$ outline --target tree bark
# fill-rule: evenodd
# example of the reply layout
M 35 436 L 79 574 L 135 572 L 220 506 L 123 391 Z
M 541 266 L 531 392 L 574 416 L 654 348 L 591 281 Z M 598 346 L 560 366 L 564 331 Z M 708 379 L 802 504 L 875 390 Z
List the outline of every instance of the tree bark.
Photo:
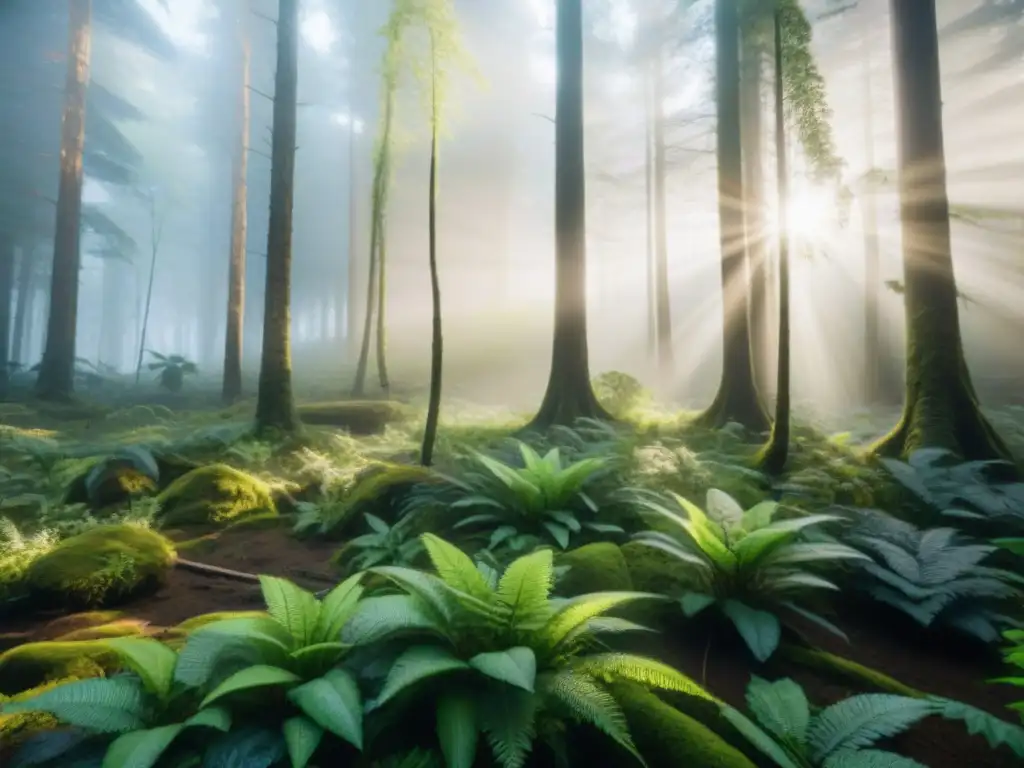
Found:
M 436 70 L 437 56 L 434 34 L 431 30 L 431 57 L 433 67 L 431 85 L 431 151 L 429 176 L 428 223 L 428 245 L 432 308 L 432 332 L 430 382 L 427 412 L 421 451 L 421 465 L 431 467 L 439 420 L 442 388 L 443 356 L 443 340 L 440 284 L 437 257 L 437 223 L 436 219 L 438 183 L 437 176 L 439 157 L 439 110 L 437 80 L 439 74 Z
M 14 288 L 15 266 L 15 251 L 14 240 L 9 234 L 0 232 L 0 399 L 5 398 L 8 393 L 10 369 L 10 352 L 11 320 Z
M 556 93 L 555 200 L 556 270 L 555 316 L 551 368 L 546 392 L 539 410 L 528 427 L 545 428 L 557 424 L 570 426 L 581 417 L 611 419 L 610 415 L 598 403 L 590 382 L 587 336 L 586 279 L 586 203 L 583 112 L 583 33 L 581 0 L 558 0 L 556 30 L 559 77 Z
M 655 283 L 656 311 L 655 322 L 657 342 L 657 367 L 659 387 L 665 393 L 672 385 L 674 366 L 668 263 L 666 197 L 666 156 L 664 102 L 664 54 L 660 46 L 654 57 L 652 76 L 653 104 L 653 172 L 654 214 Z
M 907 332 L 906 389 L 903 417 L 893 431 L 873 447 L 880 454 L 905 455 L 924 446 L 944 448 L 967 460 L 1010 459 L 1011 453 L 981 412 L 965 361 L 960 333 L 957 289 L 951 252 L 949 210 L 946 181 L 938 41 L 935 0 L 890 0 L 897 100 L 897 146 Z
M 277 27 L 277 58 L 273 112 L 270 208 L 267 247 L 264 322 L 256 414 L 256 432 L 272 430 L 292 432 L 300 428 L 293 397 L 291 370 L 291 319 L 290 315 L 293 207 L 297 120 L 299 0 L 279 0 Z
M 718 393 L 709 408 L 697 417 L 696 423 L 709 427 L 719 427 L 735 421 L 754 432 L 766 431 L 770 422 L 756 385 L 751 356 L 749 306 L 749 280 L 745 238 L 743 174 L 740 117 L 740 69 L 737 0 L 715 0 L 718 179 L 723 315 L 723 371 Z
M 241 57 L 241 78 L 237 117 L 239 134 L 233 166 L 233 189 L 231 234 L 229 260 L 228 291 L 222 390 L 222 398 L 225 403 L 232 403 L 242 396 L 242 361 L 243 357 L 247 232 L 247 174 L 249 146 L 251 49 L 249 9 L 249 0 L 242 0 L 238 21 L 238 29 Z
M 48 320 L 44 352 L 36 384 L 36 393 L 41 399 L 56 400 L 68 399 L 73 395 L 79 290 L 80 252 L 80 224 L 83 175 L 82 165 L 85 135 L 86 92 L 88 88 L 91 45 L 91 0 L 70 0 L 70 26 L 61 138 L 60 171 Z

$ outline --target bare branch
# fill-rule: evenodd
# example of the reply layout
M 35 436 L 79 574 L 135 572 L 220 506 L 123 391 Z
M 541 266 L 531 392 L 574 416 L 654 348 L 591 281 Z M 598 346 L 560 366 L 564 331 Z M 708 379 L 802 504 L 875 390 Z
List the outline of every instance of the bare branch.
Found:
M 263 92 L 250 85 L 249 84 L 248 89 L 254 93 L 272 102 L 274 101 L 274 97 Z

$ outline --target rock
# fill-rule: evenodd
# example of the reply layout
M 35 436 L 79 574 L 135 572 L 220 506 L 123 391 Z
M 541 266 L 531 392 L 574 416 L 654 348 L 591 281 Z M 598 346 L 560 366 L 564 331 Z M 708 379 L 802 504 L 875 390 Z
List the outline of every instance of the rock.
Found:
M 251 516 L 277 515 L 277 510 L 272 491 L 268 484 L 258 478 L 223 464 L 213 464 L 193 470 L 181 476 L 157 496 L 160 507 L 157 518 L 163 528 L 199 525 L 223 526 Z

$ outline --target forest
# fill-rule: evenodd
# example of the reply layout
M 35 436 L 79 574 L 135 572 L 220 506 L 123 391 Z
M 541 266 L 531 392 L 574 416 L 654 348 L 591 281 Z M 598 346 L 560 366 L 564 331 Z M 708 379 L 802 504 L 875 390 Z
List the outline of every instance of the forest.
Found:
M 1015 129 L 1024 6 L 1017 0 L 98 0 L 5 0 L 0 6 L 0 569 L 0 764 L 7 768 L 627 768 L 1007 768 L 1024 765 L 1024 412 L 1021 311 L 1024 155 Z

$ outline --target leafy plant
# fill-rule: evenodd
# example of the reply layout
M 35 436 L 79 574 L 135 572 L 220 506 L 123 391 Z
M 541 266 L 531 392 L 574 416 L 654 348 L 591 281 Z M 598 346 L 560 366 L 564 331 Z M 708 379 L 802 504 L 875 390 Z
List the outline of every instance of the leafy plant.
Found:
M 156 360 L 147 364 L 150 371 L 158 371 L 157 378 L 161 386 L 171 392 L 178 392 L 182 389 L 185 375 L 198 373 L 197 365 L 180 355 L 165 356 L 152 350 L 147 350 L 151 356 Z
M 475 763 L 480 733 L 486 737 L 496 764 L 502 768 L 521 768 L 538 739 L 560 753 L 565 747 L 560 726 L 564 717 L 592 725 L 636 755 L 620 706 L 604 683 L 619 678 L 710 699 L 709 695 L 688 677 L 657 661 L 624 653 L 601 652 L 594 641 L 596 634 L 646 629 L 631 622 L 602 615 L 616 607 L 656 596 L 643 593 L 617 592 L 589 594 L 566 601 L 552 600 L 553 560 L 551 549 L 540 550 L 515 560 L 502 574 L 484 565 L 477 565 L 459 549 L 429 533 L 422 538 L 437 575 L 389 565 L 372 570 L 399 586 L 404 593 L 367 597 L 342 633 L 344 641 L 375 648 L 392 647 L 380 675 L 370 681 L 377 689 L 366 710 L 390 721 L 409 712 L 436 712 L 436 736 L 448 768 L 471 768 Z
M 1019 756 L 1024 756 L 1024 729 L 1005 722 L 977 708 L 940 697 L 915 698 L 890 694 L 858 694 L 820 710 L 813 708 L 801 687 L 789 678 L 770 682 L 755 676 L 747 688 L 747 706 L 754 719 L 724 703 L 718 704 L 723 716 L 755 747 L 781 768 L 927 768 L 913 759 L 875 748 L 878 741 L 901 734 L 925 717 L 936 716 L 965 722 L 970 733 L 983 735 L 992 747 L 1006 745 Z
M 349 541 L 347 546 L 357 550 L 358 554 L 351 560 L 351 567 L 360 570 L 383 564 L 406 566 L 411 565 L 414 560 L 423 550 L 423 543 L 411 530 L 411 525 L 414 519 L 414 515 L 407 515 L 393 525 L 367 512 L 364 516 L 372 531 Z
M 636 534 L 634 541 L 669 554 L 678 566 L 687 590 L 678 598 L 684 614 L 691 618 L 714 605 L 734 626 L 754 656 L 764 662 L 775 652 L 781 637 L 781 625 L 788 612 L 799 615 L 844 638 L 843 633 L 829 621 L 799 604 L 808 594 L 821 590 L 837 590 L 838 586 L 812 572 L 811 568 L 842 560 L 868 559 L 864 555 L 840 543 L 801 540 L 804 532 L 843 518 L 832 515 L 811 515 L 793 519 L 773 521 L 779 504 L 768 500 L 745 510 L 725 492 L 713 489 L 707 493 L 707 512 L 680 495 L 670 494 L 685 516 L 663 504 L 657 497 L 645 497 L 642 510 L 669 524 L 669 532 L 650 530 Z
M 1003 461 L 977 461 L 958 463 L 951 452 L 936 448 L 925 448 L 913 452 L 905 462 L 889 458 L 879 459 L 883 465 L 900 484 L 923 503 L 951 517 L 1009 523 L 1024 529 L 1024 483 L 1004 481 L 1001 477 L 1012 477 L 1013 465 Z
M 947 627 L 989 643 L 998 641 L 1001 630 L 1015 623 L 999 611 L 1003 602 L 1021 594 L 1014 585 L 1024 583 L 1024 579 L 1012 572 L 983 565 L 983 561 L 996 550 L 995 546 L 967 543 L 952 527 L 923 530 L 876 510 L 855 510 L 855 524 L 843 537 L 844 541 L 870 555 L 869 559 L 856 563 L 851 585 L 874 599 L 896 608 L 923 627 Z
M 488 548 L 521 553 L 544 544 L 553 543 L 563 550 L 589 535 L 605 536 L 625 533 L 621 526 L 595 519 L 601 508 L 584 489 L 608 469 L 608 460 L 597 457 L 588 457 L 569 464 L 564 464 L 559 448 L 553 448 L 542 456 L 526 443 L 518 442 L 517 447 L 524 466 L 517 467 L 479 453 L 473 453 L 473 468 L 457 477 L 444 477 L 457 490 L 457 497 L 451 504 L 452 509 L 471 513 L 455 524 L 454 529 L 482 530 L 489 533 Z
M 1007 665 L 1021 669 L 1021 673 L 995 679 L 991 681 L 1013 685 L 1024 689 L 1024 630 L 1016 629 L 1005 631 L 1003 637 L 1011 644 L 1003 651 L 1003 658 Z M 1010 708 L 1016 710 L 1024 721 L 1024 698 L 1022 700 L 1009 705 Z

